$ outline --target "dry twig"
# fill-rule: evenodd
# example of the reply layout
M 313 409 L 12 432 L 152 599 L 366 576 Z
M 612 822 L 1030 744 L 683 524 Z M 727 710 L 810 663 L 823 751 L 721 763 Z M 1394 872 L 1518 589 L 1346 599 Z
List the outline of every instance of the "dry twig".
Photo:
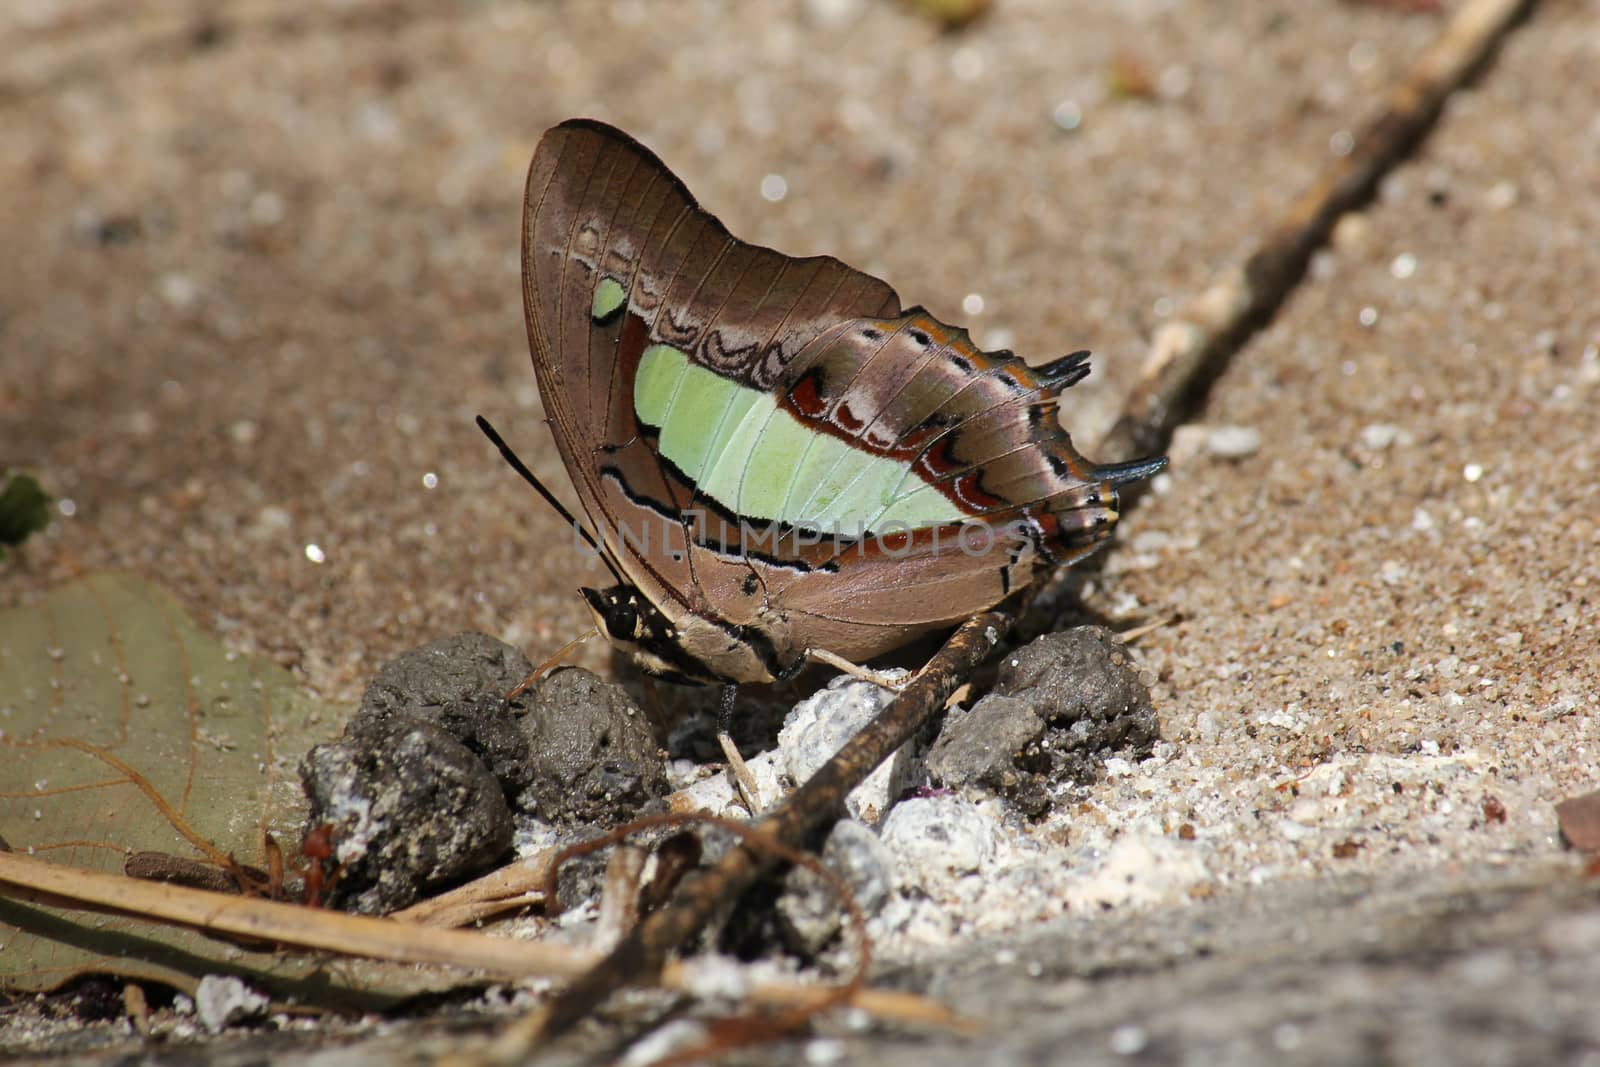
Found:
M 65 866 L 22 854 L 0 851 L 0 889 L 9 900 L 121 915 L 267 943 L 412 964 L 425 964 L 480 971 L 506 978 L 578 976 L 595 966 L 599 954 L 585 949 L 405 923 L 140 880 Z M 895 991 L 860 989 L 849 1002 L 877 1018 L 918 1025 L 960 1029 L 964 1025 L 941 1006 L 922 997 Z M 827 1003 L 839 997 L 835 987 L 771 981 L 750 984 L 749 997 L 753 1002 L 795 1008 Z M 697 985 L 693 966 L 672 963 L 661 971 L 660 985 L 672 991 L 691 992 Z
M 1012 623 L 1008 614 L 991 611 L 964 623 L 893 701 L 805 783 L 756 824 L 756 829 L 779 844 L 801 848 L 814 832 L 838 818 L 846 795 L 923 725 L 970 672 L 992 652 Z M 664 966 L 667 955 L 692 937 L 726 901 L 733 900 L 774 864 L 774 859 L 744 846 L 730 850 L 714 868 L 687 876 L 674 902 L 643 920 L 602 962 L 560 993 L 541 1014 L 541 1029 L 528 1034 L 529 1041 L 562 1033 L 584 1017 L 607 995 L 626 984 L 651 983 Z
M 530 905 L 542 903 L 553 851 L 547 851 L 525 860 L 518 860 L 472 881 L 391 914 L 388 919 L 442 928 L 460 927 Z
M 1158 329 L 1139 379 L 1118 420 L 1094 454 L 1103 462 L 1123 462 L 1162 451 L 1174 430 L 1249 337 L 1273 316 L 1303 275 L 1314 251 L 1325 243 L 1337 218 L 1369 201 L 1382 177 L 1406 156 L 1430 129 L 1448 96 L 1487 62 L 1510 27 L 1532 7 L 1533 0 L 1469 0 L 1417 60 L 1405 78 L 1390 91 L 1382 111 L 1357 136 L 1349 153 L 1330 161 L 1315 181 L 1278 220 L 1252 254 L 1229 269 L 1175 319 Z

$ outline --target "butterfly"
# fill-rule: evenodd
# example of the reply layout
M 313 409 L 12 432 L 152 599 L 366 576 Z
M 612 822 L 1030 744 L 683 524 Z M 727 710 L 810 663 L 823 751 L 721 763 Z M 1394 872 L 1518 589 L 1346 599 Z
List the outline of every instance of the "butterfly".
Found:
M 1089 373 L 1086 351 L 1031 368 L 1008 352 L 978 350 L 966 331 L 902 303 L 890 285 L 829 256 L 793 257 L 734 238 L 655 155 L 620 129 L 576 118 L 549 129 L 538 145 L 528 173 L 523 217 L 522 274 L 526 323 L 537 382 L 555 442 L 594 532 L 582 531 L 616 581 L 610 588 L 581 590 L 601 633 L 651 675 L 683 683 L 762 683 L 787 678 L 812 658 L 863 663 L 1003 602 L 1056 568 L 1079 560 L 1105 541 L 1118 518 L 1118 486 L 1159 471 L 1165 459 L 1096 466 L 1076 452 L 1057 418 L 1058 393 Z

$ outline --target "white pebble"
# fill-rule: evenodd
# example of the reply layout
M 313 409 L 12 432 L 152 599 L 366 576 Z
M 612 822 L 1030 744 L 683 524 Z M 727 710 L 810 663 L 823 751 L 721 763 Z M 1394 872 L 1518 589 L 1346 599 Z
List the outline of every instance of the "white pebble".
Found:
M 238 977 L 207 974 L 200 980 L 195 993 L 195 1006 L 201 1021 L 210 1033 L 217 1034 L 231 1024 L 265 1015 L 270 1003 L 267 997 L 255 991 Z
M 1502 180 L 1491 187 L 1485 197 L 1487 205 L 1493 210 L 1503 210 L 1516 204 L 1519 198 L 1519 190 L 1517 185 L 1509 180 Z
M 1376 423 L 1364 427 L 1360 433 L 1361 442 L 1367 448 L 1374 451 L 1380 451 L 1388 449 L 1398 438 L 1400 434 L 1400 428 L 1392 424 Z
M 935 885 L 952 877 L 979 871 L 993 855 L 999 827 L 994 818 L 981 808 L 956 795 L 909 798 L 895 806 L 884 821 L 881 833 L 882 841 L 895 856 L 897 874 L 903 883 L 924 887 Z
M 1213 456 L 1226 459 L 1238 459 L 1248 457 L 1259 450 L 1262 440 L 1260 431 L 1252 427 L 1223 425 L 1211 428 L 1206 441 L 1207 451 Z
M 261 226 L 272 226 L 282 221 L 286 212 L 284 201 L 278 194 L 268 191 L 257 194 L 251 201 L 249 211 L 252 221 Z
M 176 310 L 183 311 L 193 306 L 198 296 L 198 288 L 195 282 L 186 275 L 179 273 L 169 273 L 162 276 L 158 282 L 161 295 L 168 305 Z
M 678 1018 L 670 1021 L 636 1041 L 617 1062 L 624 1067 L 645 1067 L 672 1054 L 704 1043 L 708 1036 L 705 1024 L 697 1020 Z
M 848 1049 L 842 1040 L 829 1037 L 817 1037 L 809 1040 L 804 1047 L 804 1057 L 807 1063 L 823 1067 L 844 1061 Z
M 781 174 L 769 173 L 762 178 L 759 186 L 760 194 L 764 200 L 775 203 L 782 201 L 787 196 L 788 184 L 786 180 Z
M 797 785 L 803 783 L 893 699 L 893 693 L 868 682 L 840 674 L 822 690 L 797 704 L 787 717 L 777 740 L 787 774 Z M 904 746 L 847 796 L 846 805 L 853 817 L 874 825 L 889 806 L 891 799 L 916 783 L 917 765 L 908 747 Z
M 1145 1029 L 1135 1024 L 1124 1024 L 1113 1030 L 1108 1040 L 1108 1048 L 1115 1054 L 1121 1056 L 1133 1056 L 1142 1052 L 1147 1048 L 1149 1039 Z
M 250 446 L 259 438 L 259 427 L 254 421 L 247 419 L 241 419 L 234 422 L 230 428 L 230 436 L 235 443 L 241 446 Z

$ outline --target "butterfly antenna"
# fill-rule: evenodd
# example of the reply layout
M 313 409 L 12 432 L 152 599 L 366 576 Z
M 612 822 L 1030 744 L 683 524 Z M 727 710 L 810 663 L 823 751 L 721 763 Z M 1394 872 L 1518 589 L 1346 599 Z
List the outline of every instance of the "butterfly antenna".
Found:
M 599 630 L 593 627 L 566 644 L 544 662 L 534 669 L 516 686 L 505 694 L 503 700 L 512 701 L 519 697 L 550 671 L 575 648 L 591 639 L 599 636 Z
M 479 428 L 497 448 L 504 459 L 520 476 L 532 486 L 552 509 L 573 528 L 596 553 L 619 582 L 624 581 L 617 573 L 608 556 L 598 543 L 596 539 L 531 471 L 520 459 L 484 416 L 478 415 L 475 420 Z

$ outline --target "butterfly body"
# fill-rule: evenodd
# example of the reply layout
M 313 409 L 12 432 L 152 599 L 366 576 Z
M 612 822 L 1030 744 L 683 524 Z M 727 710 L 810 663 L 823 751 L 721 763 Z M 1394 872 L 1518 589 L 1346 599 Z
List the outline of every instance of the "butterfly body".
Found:
M 767 682 L 789 675 L 817 648 L 860 663 L 987 609 L 1103 543 L 1117 519 L 1117 485 L 1160 469 L 1163 460 L 1101 468 L 1079 456 L 1056 418 L 1057 393 L 1087 373 L 1083 352 L 1034 369 L 1007 353 L 978 350 L 964 330 L 943 324 L 919 307 L 903 308 L 890 286 L 829 257 L 796 258 L 736 240 L 655 157 L 619 130 L 576 119 L 547 132 L 530 167 L 524 213 L 523 266 L 525 307 L 535 370 L 555 439 L 617 585 L 582 591 L 602 631 L 650 673 L 685 683 Z

